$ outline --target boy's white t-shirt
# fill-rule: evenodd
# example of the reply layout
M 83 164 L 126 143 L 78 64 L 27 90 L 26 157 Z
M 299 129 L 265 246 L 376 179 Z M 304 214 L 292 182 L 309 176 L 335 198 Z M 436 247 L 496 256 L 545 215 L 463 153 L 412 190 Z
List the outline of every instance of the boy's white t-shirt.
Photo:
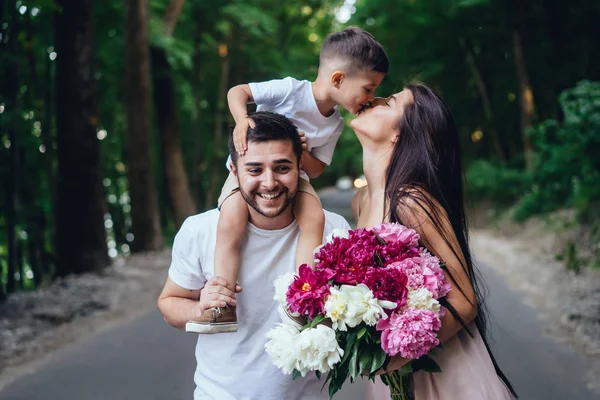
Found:
M 285 375 L 272 364 L 265 350 L 266 333 L 281 321 L 277 309 L 278 304 L 274 299 L 274 280 L 281 275 L 295 270 L 295 257 L 299 231 L 295 220 L 286 228 L 275 230 L 263 230 L 249 223 L 241 254 L 239 281 L 244 291 L 236 295 L 237 305 L 238 331 L 234 333 L 226 333 L 211 335 L 199 335 L 196 347 L 197 366 L 194 377 L 195 385 L 194 400 L 299 400 L 328 399 L 326 387 L 322 392 L 323 381 L 318 380 L 313 373 L 294 381 L 290 375 Z M 216 209 L 187 218 L 175 238 L 169 276 L 175 283 L 184 288 L 194 290 L 201 289 L 214 274 L 214 256 L 219 213 Z M 325 211 L 325 222 L 324 237 L 334 229 L 351 229 L 346 220 L 339 215 Z
M 344 121 L 337 107 L 334 108 L 333 114 L 327 117 L 323 116 L 319 110 L 314 97 L 310 81 L 305 80 L 301 81 L 291 77 L 262 82 L 248 83 L 258 111 L 269 111 L 284 115 L 294 123 L 300 132 L 304 132 L 307 139 L 308 149 L 312 155 L 327 165 L 331 163 L 335 147 L 344 127 Z M 308 176 L 301 170 L 301 177 L 308 180 Z M 227 167 L 231 161 L 230 157 L 227 162 Z

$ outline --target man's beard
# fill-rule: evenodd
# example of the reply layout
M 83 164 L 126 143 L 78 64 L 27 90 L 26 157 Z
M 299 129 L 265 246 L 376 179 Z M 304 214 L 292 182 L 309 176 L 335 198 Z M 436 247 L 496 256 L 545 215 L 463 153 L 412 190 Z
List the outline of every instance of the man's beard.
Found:
M 284 202 L 280 209 L 279 209 L 274 212 L 269 212 L 262 210 L 256 201 L 256 197 L 259 196 L 257 191 L 253 191 L 249 193 L 244 191 L 240 186 L 239 191 L 243 198 L 247 203 L 251 207 L 258 213 L 263 216 L 269 218 L 274 218 L 282 214 L 293 202 L 297 194 L 297 190 L 292 193 L 286 188 L 282 191 L 281 195 L 286 197 Z

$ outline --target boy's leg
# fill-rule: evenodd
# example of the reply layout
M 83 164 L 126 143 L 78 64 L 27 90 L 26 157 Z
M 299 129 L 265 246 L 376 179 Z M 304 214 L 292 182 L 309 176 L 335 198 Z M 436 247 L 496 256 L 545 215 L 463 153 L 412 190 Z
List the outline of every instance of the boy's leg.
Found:
M 238 190 L 229 196 L 222 204 L 220 210 L 220 214 L 217 227 L 217 234 L 214 263 L 215 276 L 221 276 L 228 282 L 230 289 L 234 288 L 238 280 L 238 276 L 240 264 L 240 255 L 243 239 L 245 235 L 249 214 L 246 202 Z
M 247 204 L 237 189 L 222 201 L 220 208 L 220 213 L 217 228 L 217 234 L 214 263 L 215 276 L 222 276 L 227 282 L 232 291 L 236 287 L 239 270 L 241 246 L 245 233 L 249 216 Z M 206 310 L 199 318 L 186 324 L 186 331 L 192 333 L 210 333 L 233 332 L 237 331 L 237 318 L 235 306 L 227 306 L 223 308 Z
M 309 192 L 298 191 L 294 205 L 294 213 L 300 232 L 296 254 L 296 266 L 303 264 L 314 265 L 314 257 L 313 253 L 316 248 L 322 244 L 325 218 L 319 199 Z

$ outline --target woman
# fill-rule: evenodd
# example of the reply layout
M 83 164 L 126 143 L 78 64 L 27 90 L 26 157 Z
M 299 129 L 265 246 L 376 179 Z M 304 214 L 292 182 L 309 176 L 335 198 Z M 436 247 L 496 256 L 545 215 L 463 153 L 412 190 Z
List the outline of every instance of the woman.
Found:
M 452 116 L 444 103 L 433 91 L 421 84 L 408 85 L 402 92 L 385 99 L 377 99 L 372 107 L 362 113 L 350 123 L 363 148 L 363 168 L 368 185 L 353 198 L 353 207 L 358 227 L 368 228 L 385 221 L 401 223 L 416 230 L 421 235 L 421 243 L 446 263 L 446 276 L 453 287 L 443 304 L 448 311 L 443 318 L 439 337 L 444 346 L 436 351 L 434 358 L 444 372 L 438 373 L 416 372 L 412 375 L 415 400 L 507 400 L 513 398 L 514 390 L 496 363 L 485 341 L 485 317 L 480 289 L 469 250 L 467 229 L 463 206 L 462 177 L 458 136 Z M 389 389 L 378 379 L 375 384 L 369 384 L 367 396 L 369 400 L 391 399 Z M 397 370 L 409 361 L 397 356 L 388 364 L 387 371 Z

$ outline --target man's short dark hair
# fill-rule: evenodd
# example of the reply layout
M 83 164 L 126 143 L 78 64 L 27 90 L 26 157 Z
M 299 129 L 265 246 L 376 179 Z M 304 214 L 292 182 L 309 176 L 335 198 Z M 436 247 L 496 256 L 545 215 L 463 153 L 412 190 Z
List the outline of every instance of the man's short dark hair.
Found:
M 288 141 L 292 144 L 293 150 L 297 158 L 298 164 L 302 155 L 302 143 L 297 128 L 287 117 L 273 112 L 262 111 L 249 114 L 249 118 L 253 120 L 255 124 L 254 128 L 248 128 L 247 139 L 247 143 L 259 143 L 271 141 Z M 228 143 L 228 147 L 234 164 L 237 165 L 238 154 L 233 143 L 233 136 L 230 132 Z
M 369 33 L 357 27 L 349 27 L 341 31 L 330 34 L 325 40 L 322 46 L 320 54 L 320 60 L 321 66 L 331 60 L 338 59 L 348 62 L 348 70 L 344 71 L 348 76 L 358 72 L 373 71 L 387 74 L 389 69 L 389 59 L 382 45 Z

